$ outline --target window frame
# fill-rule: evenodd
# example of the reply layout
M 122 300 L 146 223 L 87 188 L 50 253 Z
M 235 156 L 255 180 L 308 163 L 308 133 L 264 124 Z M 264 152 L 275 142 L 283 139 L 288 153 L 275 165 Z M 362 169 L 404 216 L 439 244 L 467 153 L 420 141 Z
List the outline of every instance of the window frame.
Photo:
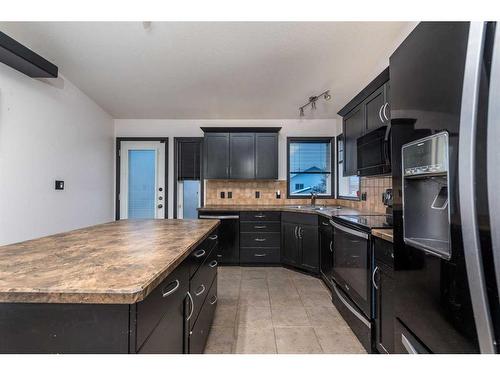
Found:
M 341 163 L 343 169 L 343 163 L 345 159 L 345 154 L 343 154 L 342 162 L 339 162 L 339 142 L 343 141 L 344 138 L 342 133 L 336 137 L 336 159 L 335 157 L 336 163 L 336 199 L 348 200 L 353 201 L 360 201 L 361 197 L 360 196 L 356 197 L 344 196 L 340 195 L 339 186 L 339 181 L 340 175 L 339 170 Z M 358 191 L 360 191 L 361 183 L 361 179 L 362 178 L 358 177 Z M 345 152 L 345 144 L 344 142 L 343 147 L 344 147 L 342 151 Z M 347 176 L 344 178 L 346 178 L 351 176 Z
M 330 179 L 331 193 L 328 195 L 317 195 L 318 199 L 335 199 L 334 183 L 336 168 L 332 165 L 336 161 L 335 156 L 335 137 L 287 137 L 287 151 L 286 155 L 287 159 L 286 194 L 287 199 L 307 199 L 310 197 L 307 195 L 296 195 L 290 194 L 290 144 L 295 142 L 308 143 L 323 143 L 330 142 Z

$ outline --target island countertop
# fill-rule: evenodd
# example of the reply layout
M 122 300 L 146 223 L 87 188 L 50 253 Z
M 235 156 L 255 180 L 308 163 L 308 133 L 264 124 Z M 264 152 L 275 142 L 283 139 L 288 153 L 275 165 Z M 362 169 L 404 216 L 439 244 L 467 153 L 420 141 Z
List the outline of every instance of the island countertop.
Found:
M 220 224 L 219 220 L 165 220 L 123 220 L 94 226 L 14 244 L 0 247 L 0 302 L 18 303 L 86 303 L 109 304 L 131 304 L 141 301 L 175 269 L 189 254 L 198 245 Z

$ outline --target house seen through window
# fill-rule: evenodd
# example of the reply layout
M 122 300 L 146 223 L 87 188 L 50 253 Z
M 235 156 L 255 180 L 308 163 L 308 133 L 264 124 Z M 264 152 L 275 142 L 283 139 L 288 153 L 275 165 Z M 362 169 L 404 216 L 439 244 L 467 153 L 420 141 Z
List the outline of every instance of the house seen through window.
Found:
M 324 196 L 331 197 L 333 194 L 332 183 L 333 179 L 332 166 L 332 138 L 288 138 L 288 173 L 287 177 L 288 183 L 288 197 L 305 197 L 309 196 L 313 193 L 319 196 Z

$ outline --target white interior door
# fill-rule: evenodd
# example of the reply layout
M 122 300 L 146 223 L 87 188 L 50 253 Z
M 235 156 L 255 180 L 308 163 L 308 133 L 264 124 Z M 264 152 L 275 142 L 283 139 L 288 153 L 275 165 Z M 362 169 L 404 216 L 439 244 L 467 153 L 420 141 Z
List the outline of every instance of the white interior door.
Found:
M 142 219 L 165 218 L 165 202 L 168 196 L 166 191 L 165 180 L 165 143 L 158 141 L 122 141 L 120 151 L 120 219 Z

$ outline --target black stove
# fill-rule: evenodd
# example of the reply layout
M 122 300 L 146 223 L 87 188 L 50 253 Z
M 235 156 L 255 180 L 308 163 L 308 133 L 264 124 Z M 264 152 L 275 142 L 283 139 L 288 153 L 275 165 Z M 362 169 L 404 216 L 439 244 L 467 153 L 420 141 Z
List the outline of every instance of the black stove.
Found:
M 392 215 L 340 215 L 335 217 L 345 223 L 346 222 L 361 229 L 369 232 L 372 229 L 389 229 L 393 228 L 392 221 Z

